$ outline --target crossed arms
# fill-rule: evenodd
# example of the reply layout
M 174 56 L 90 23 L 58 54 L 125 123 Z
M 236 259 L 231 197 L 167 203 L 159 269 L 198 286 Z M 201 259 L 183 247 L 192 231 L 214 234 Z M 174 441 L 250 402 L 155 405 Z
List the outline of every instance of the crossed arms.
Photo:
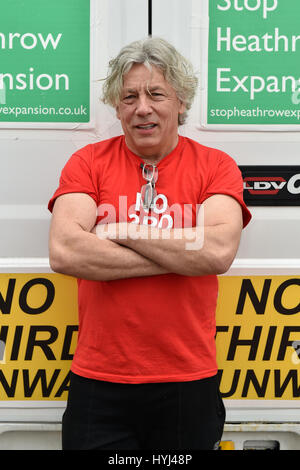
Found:
M 85 193 L 70 193 L 57 198 L 53 210 L 49 240 L 49 258 L 51 268 L 57 272 L 84 279 L 108 281 L 112 280 L 172 273 L 190 276 L 197 276 L 211 274 L 222 274 L 228 270 L 236 254 L 239 244 L 243 224 L 241 206 L 237 201 L 229 196 L 218 194 L 210 197 L 204 203 L 204 227 L 195 227 L 187 229 L 160 229 L 149 226 L 139 226 L 139 237 L 126 236 L 130 224 L 125 223 L 115 224 L 109 228 L 114 230 L 104 230 L 100 232 L 95 228 L 97 207 L 93 199 Z M 203 239 L 201 246 L 195 243 L 195 249 L 187 249 L 187 244 L 191 244 L 192 239 Z

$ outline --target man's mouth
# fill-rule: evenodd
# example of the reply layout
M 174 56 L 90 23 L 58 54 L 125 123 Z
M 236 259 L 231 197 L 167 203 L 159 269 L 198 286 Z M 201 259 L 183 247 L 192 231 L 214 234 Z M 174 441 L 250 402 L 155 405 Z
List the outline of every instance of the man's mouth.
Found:
M 139 129 L 145 130 L 149 130 L 155 127 L 156 127 L 157 124 L 153 123 L 150 123 L 146 124 L 142 124 L 135 126 Z

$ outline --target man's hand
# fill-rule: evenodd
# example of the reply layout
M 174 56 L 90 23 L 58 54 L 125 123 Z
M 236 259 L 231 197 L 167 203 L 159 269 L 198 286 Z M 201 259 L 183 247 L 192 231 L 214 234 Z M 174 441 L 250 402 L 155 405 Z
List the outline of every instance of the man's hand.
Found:
M 136 277 L 164 274 L 168 271 L 163 267 L 131 249 L 113 241 L 106 234 L 101 237 L 94 236 L 97 230 L 96 221 L 96 204 L 91 197 L 83 193 L 72 193 L 58 197 L 55 203 L 51 222 L 49 242 L 49 256 L 50 266 L 54 271 L 80 278 L 94 280 L 102 280 L 106 281 Z

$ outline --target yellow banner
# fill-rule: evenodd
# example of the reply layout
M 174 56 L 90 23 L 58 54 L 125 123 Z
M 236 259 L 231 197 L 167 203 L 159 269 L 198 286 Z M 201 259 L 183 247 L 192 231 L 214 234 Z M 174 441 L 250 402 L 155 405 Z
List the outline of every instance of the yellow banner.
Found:
M 77 302 L 77 281 L 73 278 L 57 274 L 24 274 L 0 274 L 0 400 L 66 400 L 68 389 L 68 374 L 77 339 L 78 325 Z
M 216 339 L 221 393 L 224 399 L 299 400 L 300 392 L 300 277 L 264 276 L 240 277 L 220 276 L 219 281 L 219 295 L 217 311 L 217 332 Z M 43 400 L 57 401 L 66 400 L 68 391 L 69 379 L 68 375 L 77 340 L 78 324 L 77 299 L 77 283 L 74 278 L 57 274 L 28 274 L 0 274 L 0 400 L 36 401 Z
M 273 276 L 231 277 L 224 276 L 219 278 L 220 289 L 217 312 L 217 334 L 216 339 L 220 381 L 220 387 L 223 398 L 229 399 L 290 400 L 299 400 L 300 394 L 300 277 Z

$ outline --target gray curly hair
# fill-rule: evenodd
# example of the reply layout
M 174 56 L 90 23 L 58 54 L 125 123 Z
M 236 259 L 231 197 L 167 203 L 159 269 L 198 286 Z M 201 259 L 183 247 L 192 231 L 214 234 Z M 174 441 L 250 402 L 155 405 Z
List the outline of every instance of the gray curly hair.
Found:
M 165 79 L 174 89 L 180 101 L 185 104 L 186 111 L 178 116 L 178 124 L 181 125 L 185 123 L 187 115 L 187 111 L 191 108 L 193 100 L 197 90 L 198 80 L 194 74 L 192 64 L 184 57 L 170 44 L 165 39 L 150 37 L 142 40 L 135 41 L 121 49 L 116 58 L 112 59 L 109 63 L 109 74 L 105 80 L 103 88 L 103 102 L 110 105 L 115 108 L 120 101 L 123 84 L 123 77 L 131 68 L 135 64 L 143 64 L 150 69 L 152 65 L 158 67 L 163 73 Z

